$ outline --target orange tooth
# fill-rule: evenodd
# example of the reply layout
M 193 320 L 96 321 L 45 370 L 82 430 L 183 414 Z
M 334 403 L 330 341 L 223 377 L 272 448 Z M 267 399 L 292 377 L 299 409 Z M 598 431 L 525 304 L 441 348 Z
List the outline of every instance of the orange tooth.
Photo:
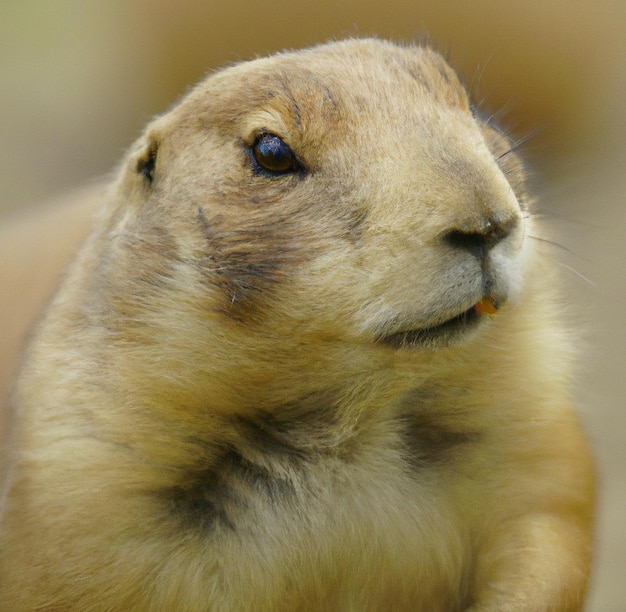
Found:
M 499 304 L 493 297 L 484 298 L 474 306 L 475 313 L 482 314 L 492 315 L 496 314 L 499 308 Z

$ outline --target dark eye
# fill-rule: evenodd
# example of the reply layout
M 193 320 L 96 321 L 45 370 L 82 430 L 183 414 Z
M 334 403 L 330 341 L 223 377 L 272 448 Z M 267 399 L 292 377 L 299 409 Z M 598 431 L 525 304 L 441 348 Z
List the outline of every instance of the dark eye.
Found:
M 288 145 L 280 137 L 270 134 L 263 134 L 257 138 L 252 146 L 251 150 L 253 161 L 257 164 L 260 169 L 275 175 L 284 174 L 300 170 L 301 166 L 295 155 Z

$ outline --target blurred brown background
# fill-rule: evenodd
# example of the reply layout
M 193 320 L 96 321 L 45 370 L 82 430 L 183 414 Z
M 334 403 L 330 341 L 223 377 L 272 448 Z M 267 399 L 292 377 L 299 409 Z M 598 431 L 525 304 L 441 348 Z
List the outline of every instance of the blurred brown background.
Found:
M 361 0 L 232 0 L 225 2 L 186 0 L 147 1 L 0 0 L 0 179 L 3 194 L 0 200 L 0 404 L 7 394 L 8 382 L 29 325 L 56 282 L 61 269 L 85 233 L 98 191 L 96 184 L 112 170 L 126 148 L 153 114 L 163 111 L 205 73 L 224 64 L 289 47 L 299 47 L 339 37 L 373 35 L 404 41 L 428 39 L 448 56 L 485 112 L 497 112 L 500 122 L 520 138 L 538 128 L 540 132 L 522 146 L 534 174 L 540 209 L 557 243 L 551 255 L 563 271 L 575 320 L 585 341 L 577 382 L 577 395 L 583 418 L 596 448 L 601 479 L 598 558 L 588 610 L 600 612 L 626 610 L 626 582 L 623 577 L 626 558 L 626 459 L 624 436 L 626 429 L 626 385 L 624 311 L 626 292 L 626 151 L 625 101 L 626 97 L 626 0 L 391 0 L 376 2 Z

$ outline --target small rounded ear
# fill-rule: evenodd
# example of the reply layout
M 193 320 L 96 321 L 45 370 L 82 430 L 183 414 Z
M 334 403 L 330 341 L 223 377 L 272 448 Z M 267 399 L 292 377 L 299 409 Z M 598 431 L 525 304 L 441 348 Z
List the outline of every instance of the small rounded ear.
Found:
M 153 138 L 140 156 L 137 161 L 136 172 L 144 177 L 151 185 L 155 177 L 156 165 L 158 150 L 158 143 Z

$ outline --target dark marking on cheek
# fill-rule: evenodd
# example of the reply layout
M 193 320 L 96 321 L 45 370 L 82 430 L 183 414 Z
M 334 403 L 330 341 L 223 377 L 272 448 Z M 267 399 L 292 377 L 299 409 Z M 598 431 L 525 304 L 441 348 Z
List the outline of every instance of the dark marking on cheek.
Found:
M 351 211 L 344 216 L 349 239 L 353 242 L 358 242 L 362 240 L 363 235 L 369 216 L 367 211 L 363 208 L 358 208 Z
M 244 218 L 230 220 L 221 215 L 209 220 L 202 208 L 198 208 L 198 218 L 207 242 L 207 247 L 197 263 L 208 283 L 219 288 L 223 297 L 219 309 L 233 319 L 247 322 L 271 301 L 273 290 L 290 276 L 296 263 L 301 260 L 302 253 L 297 251 L 294 245 L 298 243 L 297 231 L 286 219 L 272 219 L 268 220 Z

